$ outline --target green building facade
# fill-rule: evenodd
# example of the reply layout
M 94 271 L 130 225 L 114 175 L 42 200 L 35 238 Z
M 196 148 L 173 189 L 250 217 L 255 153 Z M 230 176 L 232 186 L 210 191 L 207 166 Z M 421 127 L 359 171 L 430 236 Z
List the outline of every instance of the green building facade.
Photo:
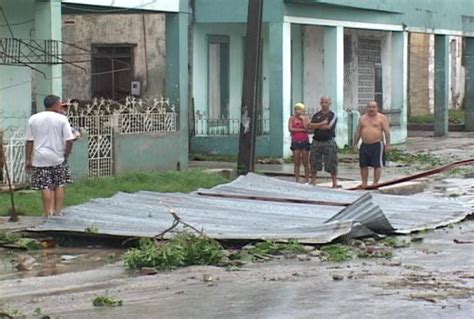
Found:
M 446 48 L 450 36 L 464 36 L 467 44 L 465 52 L 466 66 L 472 72 L 472 57 L 469 53 L 474 35 L 474 2 L 469 0 L 450 1 L 436 0 L 395 1 L 317 0 L 264 0 L 263 19 L 261 82 L 261 105 L 257 121 L 257 155 L 274 156 L 289 156 L 290 138 L 286 125 L 294 103 L 304 102 L 310 115 L 318 110 L 320 97 L 327 94 L 332 100 L 332 108 L 338 116 L 336 139 L 339 147 L 350 145 L 359 115 L 363 112 L 368 101 L 376 100 L 390 119 L 392 126 L 392 143 L 403 143 L 407 137 L 408 47 L 409 32 L 436 34 L 437 71 L 435 79 L 436 93 L 435 97 L 436 135 L 447 134 L 447 117 L 449 81 L 449 52 Z M 192 35 L 193 51 L 192 67 L 193 71 L 192 85 L 194 134 L 191 139 L 191 152 L 218 154 L 237 154 L 248 1 L 216 0 L 196 0 Z M 472 83 L 466 70 L 466 118 L 472 115 Z M 466 120 L 466 128 L 473 121 Z
M 149 41 L 159 41 L 166 37 L 166 81 L 163 94 L 169 101 L 175 115 L 173 130 L 150 133 L 123 133 L 114 128 L 116 117 L 107 118 L 101 127 L 106 127 L 108 132 L 106 137 L 96 134 L 92 139 L 90 134 L 76 142 L 70 160 L 70 166 L 75 177 L 104 176 L 96 171 L 107 165 L 107 175 L 124 173 L 129 171 L 163 169 L 179 169 L 188 167 L 188 108 L 189 102 L 188 35 L 191 18 L 189 14 L 189 2 L 184 0 L 148 1 L 141 0 L 114 2 L 100 2 L 89 0 L 0 0 L 0 7 L 3 12 L 0 16 L 0 51 L 1 55 L 0 76 L 0 105 L 1 127 L 5 132 L 4 139 L 9 165 L 14 183 L 20 183 L 27 179 L 24 172 L 24 131 L 28 118 L 32 113 L 43 110 L 43 98 L 50 93 L 62 96 L 62 78 L 68 74 L 63 74 L 61 66 L 65 64 L 82 66 L 91 57 L 84 54 L 92 48 L 81 48 L 81 58 L 62 55 L 62 46 L 71 45 L 62 36 L 61 14 L 65 13 L 70 14 L 133 13 L 147 14 L 160 13 L 166 15 L 166 27 L 165 34 Z M 94 147 L 91 143 L 96 143 L 102 150 L 93 155 Z M 10 132 L 16 132 L 15 139 L 11 138 Z M 100 123 L 93 118 L 90 123 Z M 117 18 L 117 27 L 122 22 Z M 122 39 L 129 43 L 131 39 Z

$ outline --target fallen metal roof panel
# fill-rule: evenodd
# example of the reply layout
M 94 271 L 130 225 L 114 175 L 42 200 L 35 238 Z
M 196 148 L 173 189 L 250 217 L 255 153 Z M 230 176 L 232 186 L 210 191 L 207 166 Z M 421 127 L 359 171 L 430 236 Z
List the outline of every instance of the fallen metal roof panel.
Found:
M 350 205 L 351 206 L 346 207 L 338 213 L 324 222 L 329 224 L 330 222 L 346 220 L 355 221 L 359 222 L 367 228 L 379 233 L 391 233 L 395 230 L 387 218 L 383 213 L 380 207 L 374 204 L 370 193 L 366 193 Z
M 460 203 L 430 198 L 382 195 L 371 193 L 328 189 L 302 185 L 253 174 L 249 174 L 230 183 L 218 186 L 209 190 L 199 190 L 199 192 L 261 195 L 270 197 L 291 198 L 354 203 L 347 207 L 236 199 L 231 198 L 202 196 L 195 193 L 160 193 L 143 191 L 132 194 L 119 193 L 110 198 L 95 199 L 83 204 L 66 208 L 63 217 L 52 217 L 31 231 L 85 232 L 95 229 L 99 234 L 129 237 L 151 237 L 159 234 L 171 226 L 174 219 L 170 213 L 170 208 L 185 222 L 198 229 L 203 229 L 208 236 L 217 239 L 268 239 L 277 240 L 298 239 L 304 242 L 320 244 L 330 242 L 342 236 L 372 232 L 385 233 L 395 231 L 401 233 L 429 227 L 434 227 L 463 219 L 471 212 L 471 208 Z
M 473 203 L 466 203 L 456 199 L 438 198 L 428 195 L 418 194 L 411 196 L 388 195 L 372 192 L 373 203 L 378 205 L 396 232 L 407 233 L 428 228 L 434 228 L 462 220 L 473 211 Z M 289 182 L 254 174 L 250 174 L 242 176 L 230 183 L 217 186 L 209 190 L 198 190 L 203 193 L 208 192 L 268 196 L 283 198 L 290 198 L 319 201 L 325 201 L 345 203 L 357 200 L 366 191 L 352 191 L 333 189 Z

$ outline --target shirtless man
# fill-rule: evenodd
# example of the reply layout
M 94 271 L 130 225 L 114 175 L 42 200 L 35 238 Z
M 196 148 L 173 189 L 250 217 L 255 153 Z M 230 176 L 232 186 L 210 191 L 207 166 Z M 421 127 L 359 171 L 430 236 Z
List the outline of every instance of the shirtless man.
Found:
M 378 185 L 381 175 L 383 167 L 385 163 L 385 152 L 390 151 L 390 127 L 389 122 L 386 116 L 378 112 L 378 107 L 377 102 L 371 100 L 368 104 L 366 113 L 361 116 L 357 130 L 354 139 L 354 150 L 357 151 L 357 146 L 360 138 L 362 142 L 359 152 L 359 161 L 362 181 L 361 188 L 367 187 L 368 185 L 369 166 L 374 168 L 373 186 Z M 385 144 L 383 143 L 385 134 Z

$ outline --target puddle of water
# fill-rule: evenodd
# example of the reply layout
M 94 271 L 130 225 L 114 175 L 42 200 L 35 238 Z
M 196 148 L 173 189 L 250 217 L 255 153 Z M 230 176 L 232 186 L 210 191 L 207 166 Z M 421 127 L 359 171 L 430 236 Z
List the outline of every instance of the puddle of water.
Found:
M 433 195 L 434 196 L 467 203 L 474 203 L 474 178 L 448 178 L 438 181 L 434 181 L 430 183 L 424 193 Z
M 18 279 L 39 276 L 48 276 L 65 273 L 83 271 L 97 268 L 120 260 L 124 252 L 124 249 L 102 248 L 92 248 L 59 247 L 34 251 L 9 250 L 0 248 L 0 280 L 13 279 Z M 15 263 L 14 259 L 23 254 L 26 254 L 36 259 L 37 264 L 31 271 L 18 271 L 15 267 Z

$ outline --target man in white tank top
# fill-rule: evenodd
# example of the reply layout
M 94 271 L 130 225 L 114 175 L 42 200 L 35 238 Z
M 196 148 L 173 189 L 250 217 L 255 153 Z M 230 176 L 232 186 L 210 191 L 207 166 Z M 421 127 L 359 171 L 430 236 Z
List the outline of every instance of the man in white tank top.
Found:
M 62 107 L 61 99 L 57 96 L 53 95 L 47 95 L 44 100 L 45 111 L 32 115 L 28 122 L 26 134 L 26 161 L 25 166 L 26 170 L 32 174 L 32 188 L 42 190 L 42 195 L 44 216 L 61 215 L 64 197 L 65 173 L 64 165 L 67 161 L 69 155 L 71 151 L 74 138 L 68 119 L 63 115 L 58 113 Z

